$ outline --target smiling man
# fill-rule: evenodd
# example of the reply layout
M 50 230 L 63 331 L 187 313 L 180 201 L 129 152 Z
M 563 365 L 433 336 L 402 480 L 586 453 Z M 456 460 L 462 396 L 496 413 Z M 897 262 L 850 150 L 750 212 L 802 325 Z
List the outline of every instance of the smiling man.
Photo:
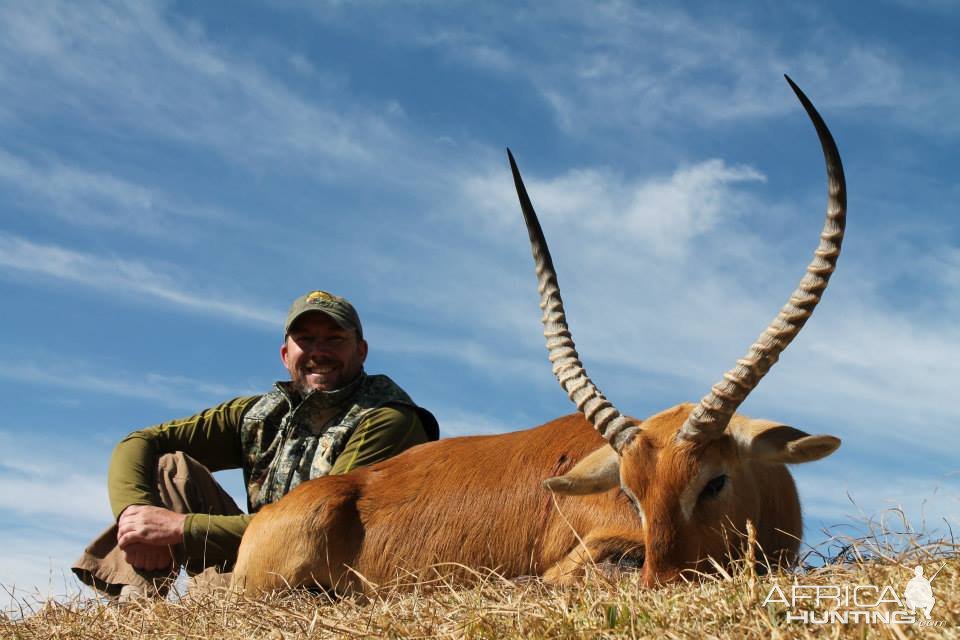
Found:
M 87 548 L 72 570 L 85 583 L 112 596 L 163 595 L 182 565 L 190 574 L 204 573 L 207 579 L 231 569 L 243 533 L 253 513 L 308 479 L 341 473 L 383 460 L 410 447 L 439 437 L 437 422 L 428 411 L 415 405 L 408 395 L 385 375 L 366 375 L 363 367 L 368 350 L 358 313 L 346 299 L 323 291 L 313 291 L 294 301 L 288 314 L 280 354 L 291 380 L 277 383 L 265 395 L 237 398 L 190 417 L 133 432 L 116 446 L 109 466 L 108 489 L 116 521 Z M 241 467 L 247 491 L 248 513 L 244 513 L 212 477 L 211 471 Z

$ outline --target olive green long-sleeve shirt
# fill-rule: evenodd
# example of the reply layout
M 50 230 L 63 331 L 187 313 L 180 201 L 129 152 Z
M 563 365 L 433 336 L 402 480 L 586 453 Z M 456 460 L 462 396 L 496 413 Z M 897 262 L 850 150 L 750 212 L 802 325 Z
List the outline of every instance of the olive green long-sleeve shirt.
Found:
M 167 422 L 131 433 L 116 446 L 111 459 L 108 475 L 108 490 L 115 519 L 130 505 L 155 505 L 155 471 L 158 458 L 164 454 L 182 451 L 212 471 L 243 467 L 240 432 L 245 414 L 262 396 L 239 397 L 187 418 Z M 371 411 L 359 424 L 338 456 L 330 473 L 335 475 L 388 458 L 410 447 L 428 441 L 427 433 L 414 406 L 388 405 Z M 189 557 L 204 557 L 208 563 L 233 561 L 244 531 L 252 515 L 228 515 L 188 514 L 184 526 L 184 546 Z

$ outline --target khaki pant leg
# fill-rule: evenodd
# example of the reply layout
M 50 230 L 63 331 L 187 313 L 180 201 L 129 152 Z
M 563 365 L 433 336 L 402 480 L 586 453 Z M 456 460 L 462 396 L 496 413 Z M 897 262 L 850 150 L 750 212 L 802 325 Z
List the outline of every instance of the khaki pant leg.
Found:
M 148 592 L 156 591 L 163 596 L 177 576 L 185 555 L 181 545 L 170 547 L 174 565 L 170 570 L 152 571 L 139 570 L 126 562 L 123 551 L 117 546 L 117 525 L 114 524 L 101 533 L 85 550 L 71 569 L 82 582 L 111 596 L 117 596 L 124 585 L 134 585 Z M 161 456 L 158 462 L 156 474 L 156 504 L 179 513 L 205 513 L 215 515 L 239 515 L 243 512 L 203 465 L 184 453 L 178 452 Z M 203 571 L 204 567 L 191 562 L 187 569 L 191 573 Z

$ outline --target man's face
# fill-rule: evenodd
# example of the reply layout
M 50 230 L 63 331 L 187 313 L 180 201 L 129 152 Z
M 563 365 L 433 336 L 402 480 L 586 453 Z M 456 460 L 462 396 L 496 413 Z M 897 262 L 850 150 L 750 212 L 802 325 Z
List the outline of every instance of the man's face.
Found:
M 290 375 L 294 387 L 304 396 L 314 390 L 330 391 L 339 389 L 355 379 L 361 370 L 367 354 L 367 342 L 359 340 L 356 331 L 341 328 L 333 319 L 321 312 L 312 312 L 302 316 L 292 325 L 281 349 L 281 358 Z

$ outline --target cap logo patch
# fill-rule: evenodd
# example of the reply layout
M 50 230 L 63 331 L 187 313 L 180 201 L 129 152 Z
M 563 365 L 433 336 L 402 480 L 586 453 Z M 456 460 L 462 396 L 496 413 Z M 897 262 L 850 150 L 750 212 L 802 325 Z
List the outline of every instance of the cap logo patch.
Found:
M 334 301 L 334 297 L 330 294 L 324 291 L 316 290 L 307 295 L 306 302 L 314 304 L 320 304 L 326 302 L 330 302 Z

